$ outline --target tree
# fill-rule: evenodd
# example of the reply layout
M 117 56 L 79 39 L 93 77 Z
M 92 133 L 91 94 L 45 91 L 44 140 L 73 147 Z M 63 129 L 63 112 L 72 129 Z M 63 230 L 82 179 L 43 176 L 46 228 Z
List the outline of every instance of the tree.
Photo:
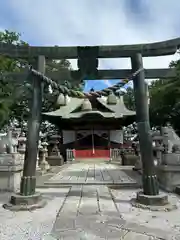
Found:
M 11 120 L 15 119 L 22 123 L 22 119 L 26 120 L 28 115 L 28 101 L 30 97 L 30 91 L 28 81 L 26 80 L 22 83 L 16 82 L 5 75 L 6 72 L 18 72 L 22 70 L 25 66 L 26 62 L 20 59 L 14 59 L 2 56 L 0 56 L 0 116 L 0 129 Z M 21 40 L 21 35 L 18 33 L 5 30 L 4 32 L 0 32 L 0 42 L 17 45 L 27 45 L 29 44 Z M 71 65 L 69 61 L 65 59 L 59 61 L 49 60 L 47 61 L 46 70 L 49 71 L 56 71 L 60 72 L 64 71 L 69 72 Z M 43 99 L 43 111 L 50 111 L 54 106 L 58 93 L 59 92 L 55 91 L 51 94 L 48 87 L 46 85 L 44 88 L 45 93 Z M 83 85 L 78 86 L 78 88 L 71 83 L 68 82 L 64 83 L 56 81 L 60 84 L 68 84 L 68 87 L 75 89 L 82 90 Z
M 161 79 L 156 81 L 151 84 L 150 91 L 150 114 L 151 122 L 153 126 L 161 126 L 167 123 L 168 122 L 170 122 L 175 129 L 179 131 L 180 129 L 179 118 L 180 120 L 180 60 L 173 62 L 170 63 L 170 67 L 171 67 L 175 68 L 176 72 L 176 76 L 165 80 Z
M 1 128 L 11 119 L 13 106 L 17 99 L 21 94 L 20 93 L 20 88 L 19 84 L 14 82 L 13 79 L 7 78 L 7 76 L 3 74 L 6 72 L 15 72 L 21 70 L 19 69 L 23 67 L 23 61 L 9 58 L 1 55 L 0 58 L 0 74 L 1 72 L 0 79 L 0 128 Z M 11 44 L 21 45 L 25 45 L 26 43 L 25 42 L 20 40 L 20 34 L 14 32 L 10 32 L 6 30 L 4 32 L 0 32 L 0 42 Z

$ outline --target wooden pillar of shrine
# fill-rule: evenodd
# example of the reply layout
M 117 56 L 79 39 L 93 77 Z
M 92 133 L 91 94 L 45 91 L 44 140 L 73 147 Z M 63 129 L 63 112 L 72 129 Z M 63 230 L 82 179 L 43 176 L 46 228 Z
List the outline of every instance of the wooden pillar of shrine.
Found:
M 143 170 L 143 188 L 144 194 L 149 195 L 157 195 L 159 194 L 159 190 L 157 178 L 155 171 L 155 169 L 153 155 L 152 139 L 150 131 L 149 114 L 148 98 L 145 85 L 145 78 L 144 71 L 141 71 L 141 72 L 137 74 L 133 81 L 134 85 L 134 92 L 136 108 L 137 122 L 138 132 L 139 136 L 140 148 L 142 162 Z M 142 55 L 138 53 L 131 57 L 132 71 L 135 72 L 139 69 L 143 68 L 143 64 Z

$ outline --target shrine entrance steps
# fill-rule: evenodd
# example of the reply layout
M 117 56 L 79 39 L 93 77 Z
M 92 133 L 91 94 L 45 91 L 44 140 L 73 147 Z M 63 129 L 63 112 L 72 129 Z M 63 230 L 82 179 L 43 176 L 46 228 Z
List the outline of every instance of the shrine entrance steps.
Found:
M 76 163 L 69 164 L 65 167 L 59 172 L 45 182 L 44 185 L 47 187 L 59 187 L 77 185 L 105 185 L 112 186 L 120 188 L 138 188 L 141 186 L 140 185 L 137 181 L 133 176 L 133 174 L 131 177 L 132 167 L 122 166 L 115 165 L 108 162 L 74 162 Z

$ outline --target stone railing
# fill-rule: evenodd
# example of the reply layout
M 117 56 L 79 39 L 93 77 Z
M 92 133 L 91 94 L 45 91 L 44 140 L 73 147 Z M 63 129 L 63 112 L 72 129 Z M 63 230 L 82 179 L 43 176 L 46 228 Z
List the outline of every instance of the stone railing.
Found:
M 121 149 L 115 148 L 114 149 L 110 149 L 110 160 L 113 161 L 115 160 L 116 161 L 120 164 L 122 164 L 121 151 Z
M 66 157 L 67 161 L 71 161 L 75 160 L 75 150 L 73 149 L 67 149 L 66 152 Z

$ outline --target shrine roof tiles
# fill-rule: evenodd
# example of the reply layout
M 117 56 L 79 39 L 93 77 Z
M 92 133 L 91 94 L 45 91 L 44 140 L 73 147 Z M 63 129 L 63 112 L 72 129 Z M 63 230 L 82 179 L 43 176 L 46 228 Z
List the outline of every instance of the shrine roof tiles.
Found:
M 43 113 L 43 115 L 51 117 L 59 117 L 62 119 L 75 119 L 87 116 L 89 117 L 93 115 L 93 116 L 97 116 L 105 118 L 113 118 L 115 119 L 122 118 L 125 116 L 132 116 L 136 114 L 134 111 L 128 110 L 125 106 L 122 98 L 117 99 L 117 104 L 108 104 L 106 98 L 100 97 L 102 98 L 97 98 L 97 101 L 107 109 L 107 111 L 102 111 L 98 109 L 93 109 L 90 111 L 83 111 L 79 109 L 82 106 L 84 99 L 72 98 L 70 98 L 70 101 L 64 106 L 62 106 L 58 109 L 54 111 L 46 113 Z
M 123 114 L 123 115 L 128 116 L 134 115 L 136 114 L 135 111 L 128 110 L 124 104 L 123 98 L 124 97 L 120 98 L 117 100 L 117 104 L 107 104 L 107 101 L 105 99 L 101 98 L 97 98 L 98 101 L 104 106 L 111 111 L 116 113 L 116 115 Z
M 83 99 L 75 98 L 72 99 L 74 100 L 71 99 L 70 103 L 66 104 L 68 105 L 62 106 L 57 110 L 51 112 L 45 113 L 42 114 L 44 115 L 53 116 L 57 116 L 62 117 L 67 115 L 73 111 L 80 106 L 81 106 L 82 102 L 83 104 Z

